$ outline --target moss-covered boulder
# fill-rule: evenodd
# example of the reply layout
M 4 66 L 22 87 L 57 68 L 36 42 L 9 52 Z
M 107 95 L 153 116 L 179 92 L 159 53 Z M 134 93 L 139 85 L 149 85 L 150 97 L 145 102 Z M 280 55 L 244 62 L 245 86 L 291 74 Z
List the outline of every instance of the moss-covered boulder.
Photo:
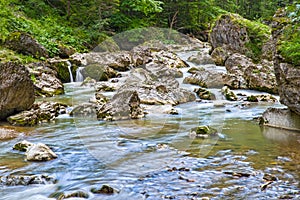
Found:
M 201 138 L 208 138 L 208 137 L 217 135 L 217 130 L 211 127 L 206 125 L 201 125 L 203 126 L 199 126 L 191 129 L 190 132 L 190 136 Z
M 31 78 L 34 84 L 35 88 L 35 92 L 36 96 L 38 96 L 49 97 L 57 95 L 64 94 L 64 86 L 60 79 L 58 78 L 58 74 L 55 69 L 55 67 L 53 70 L 53 67 L 47 63 L 43 62 L 35 62 L 37 63 L 32 63 L 26 66 L 31 75 Z
M 211 53 L 216 55 L 220 54 L 220 47 L 227 52 L 231 53 L 240 53 L 245 55 L 251 58 L 257 62 L 262 58 L 262 49 L 264 45 L 269 40 L 271 35 L 271 31 L 269 27 L 263 24 L 256 22 L 248 20 L 236 14 L 232 14 L 224 14 L 220 16 L 213 26 L 210 33 L 210 41 L 212 45 L 213 51 L 219 51 L 219 53 Z M 223 59 L 215 59 L 219 63 L 223 63 Z M 227 54 L 221 53 L 225 56 Z
M 14 32 L 10 34 L 10 35 L 6 40 L 4 43 L 4 45 L 8 48 L 13 50 L 19 53 L 26 55 L 30 55 L 36 58 L 40 58 L 42 57 L 46 58 L 48 57 L 48 53 L 45 47 L 38 43 L 32 36 L 27 33 L 23 32 Z

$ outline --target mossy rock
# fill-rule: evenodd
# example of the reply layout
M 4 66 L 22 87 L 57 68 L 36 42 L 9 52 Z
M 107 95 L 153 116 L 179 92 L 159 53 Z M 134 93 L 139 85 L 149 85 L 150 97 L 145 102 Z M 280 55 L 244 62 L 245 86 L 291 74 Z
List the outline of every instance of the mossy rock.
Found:
M 211 127 L 206 125 L 201 125 L 203 126 L 199 126 L 191 129 L 190 134 L 191 134 L 197 137 L 202 138 L 208 138 L 210 136 L 215 136 L 217 134 L 217 130 Z

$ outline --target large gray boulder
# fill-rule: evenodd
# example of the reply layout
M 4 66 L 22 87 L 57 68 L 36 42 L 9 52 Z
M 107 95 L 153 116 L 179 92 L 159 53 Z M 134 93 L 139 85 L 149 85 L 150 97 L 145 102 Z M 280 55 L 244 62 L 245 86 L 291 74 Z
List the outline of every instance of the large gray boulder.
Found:
M 16 113 L 29 109 L 35 101 L 34 88 L 33 83 L 28 72 L 24 66 L 16 63 L 9 62 L 9 63 L 0 64 L 0 120 L 4 120 L 9 116 Z
M 40 58 L 43 57 L 47 58 L 48 57 L 48 53 L 45 47 L 43 46 L 29 34 L 24 32 L 14 32 L 6 39 L 5 43 L 4 43 L 6 47 L 13 50 L 26 55 L 30 55 L 36 58 Z
M 123 89 L 125 90 L 121 90 L 116 94 L 115 94 L 109 102 L 105 104 L 98 110 L 97 114 L 97 118 L 100 119 L 111 121 L 119 120 L 132 119 L 136 119 L 144 117 L 144 113 L 142 108 L 140 106 L 140 100 L 137 92 L 133 90 L 127 89 Z
M 213 49 L 212 53 L 212 57 L 217 64 L 223 64 L 231 54 L 235 53 L 239 53 L 245 55 L 250 58 L 254 59 L 255 61 L 259 61 L 263 58 L 267 58 L 271 59 L 270 50 L 268 50 L 269 53 L 261 51 L 264 49 L 267 50 L 267 48 L 264 48 L 265 44 L 269 41 L 271 34 L 270 28 L 263 24 L 256 22 L 250 21 L 236 14 L 231 14 L 230 13 L 221 15 L 212 28 L 209 39 Z
M 225 84 L 229 86 L 230 88 L 235 89 L 252 89 L 260 91 L 268 92 L 277 94 L 277 86 L 274 69 L 273 68 L 273 63 L 266 60 L 262 60 L 262 63 L 256 64 L 249 58 L 244 55 L 238 54 L 240 53 L 235 53 L 228 58 L 225 63 L 225 66 L 227 70 L 227 74 L 224 76 Z

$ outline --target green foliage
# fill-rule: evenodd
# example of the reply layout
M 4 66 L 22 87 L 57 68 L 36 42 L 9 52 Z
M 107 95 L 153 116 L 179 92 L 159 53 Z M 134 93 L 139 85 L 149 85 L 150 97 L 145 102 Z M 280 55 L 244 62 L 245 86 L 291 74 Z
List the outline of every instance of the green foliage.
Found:
M 296 3 L 286 8 L 286 12 L 289 19 L 289 25 L 284 28 L 282 37 L 280 42 L 278 48 L 279 53 L 284 57 L 286 61 L 295 65 L 300 65 L 300 23 L 299 25 L 300 19 L 300 4 Z

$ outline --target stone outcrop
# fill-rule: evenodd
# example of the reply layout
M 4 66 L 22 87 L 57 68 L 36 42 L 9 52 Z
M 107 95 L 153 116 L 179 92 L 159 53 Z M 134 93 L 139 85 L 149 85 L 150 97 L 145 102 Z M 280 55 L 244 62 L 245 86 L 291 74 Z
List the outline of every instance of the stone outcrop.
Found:
M 11 116 L 7 118 L 8 122 L 13 125 L 26 126 L 31 126 L 45 122 L 49 122 L 54 120 L 60 113 L 65 113 L 67 105 L 59 103 L 53 102 L 40 102 L 33 104 L 33 105 L 30 110 L 27 110 Z
M 266 60 L 264 60 L 259 64 L 254 64 L 251 59 L 241 54 L 235 53 L 228 58 L 225 63 L 225 66 L 227 70 L 227 74 L 223 76 L 226 85 L 233 89 L 248 89 L 246 88 L 273 93 L 277 94 L 277 87 L 275 75 L 273 67 L 273 63 Z
M 35 101 L 34 92 L 34 86 L 27 69 L 23 66 L 15 63 L 10 62 L 8 63 L 0 64 L 0 120 L 4 120 L 9 116 L 16 113 L 29 109 Z
M 296 62 L 296 59 L 288 59 L 287 55 L 283 55 L 280 51 L 281 40 L 286 31 L 289 31 L 289 36 L 293 35 L 293 31 L 300 31 L 296 28 L 293 30 L 290 29 L 291 25 L 295 25 L 287 17 L 287 15 L 284 10 L 278 10 L 274 17 L 274 21 L 272 22 L 272 26 L 273 30 L 272 33 L 276 47 L 276 51 L 274 57 L 274 67 L 278 86 L 278 90 L 280 97 L 280 102 L 285 105 L 290 109 L 300 115 L 300 68 L 300 64 Z M 295 36 L 299 37 L 299 33 Z
M 260 119 L 260 124 L 272 127 L 285 129 L 289 130 L 300 131 L 300 116 L 292 112 L 288 109 L 272 108 L 268 108 L 263 114 L 261 118 Z
M 6 40 L 4 44 L 7 48 L 11 49 L 19 53 L 26 55 L 30 55 L 36 58 L 40 58 L 42 57 L 46 58 L 48 57 L 48 53 L 45 47 L 38 43 L 32 36 L 27 33 L 23 32 L 13 32 Z
M 50 97 L 56 95 L 64 94 L 64 88 L 63 84 L 59 78 L 57 73 L 53 68 L 52 70 L 51 66 L 46 63 L 40 62 L 36 62 L 38 63 L 32 63 L 27 66 L 28 69 L 31 75 L 31 77 L 35 87 L 35 92 L 37 96 Z
M 262 49 L 264 45 L 269 41 L 271 33 L 270 28 L 265 25 L 247 20 L 236 14 L 222 14 L 215 24 L 212 28 L 209 39 L 213 49 L 212 54 L 214 59 L 215 57 L 215 62 L 221 64 L 225 62 L 228 56 L 234 53 L 239 53 L 258 61 L 262 58 Z

